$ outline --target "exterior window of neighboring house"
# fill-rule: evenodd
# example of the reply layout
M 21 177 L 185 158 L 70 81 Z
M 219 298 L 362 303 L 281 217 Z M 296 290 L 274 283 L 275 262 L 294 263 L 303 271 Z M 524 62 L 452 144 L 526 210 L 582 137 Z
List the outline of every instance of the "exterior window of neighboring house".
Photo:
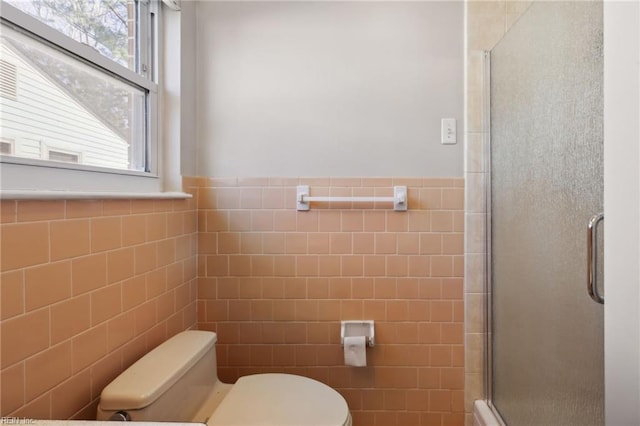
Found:
M 15 136 L 18 144 L 11 157 L 2 157 L 1 162 L 12 165 L 7 170 L 23 167 L 39 173 L 49 165 L 52 173 L 61 173 L 60 169 L 72 169 L 90 173 L 122 175 L 144 178 L 158 178 L 158 125 L 157 44 L 159 0 L 3 0 L 0 10 L 1 23 L 0 52 L 0 93 L 1 127 Z M 43 158 L 35 142 L 44 140 L 64 149 L 51 151 Z
M 80 158 L 80 154 L 76 154 L 65 152 L 53 150 L 48 150 L 48 159 L 52 161 L 64 162 L 71 163 L 79 163 Z
M 0 138 L 0 154 L 3 155 L 11 155 L 13 154 L 15 141 L 12 139 L 6 138 L 2 137 L 4 138 Z
M 13 64 L 3 59 L 0 59 L 0 96 L 6 98 L 15 100 L 17 96 L 17 67 Z

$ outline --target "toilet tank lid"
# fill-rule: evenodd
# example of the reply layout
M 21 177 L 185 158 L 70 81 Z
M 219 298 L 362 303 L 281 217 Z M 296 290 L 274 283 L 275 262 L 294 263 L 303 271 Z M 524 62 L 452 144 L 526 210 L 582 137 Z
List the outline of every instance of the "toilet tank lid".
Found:
M 102 410 L 122 410 L 141 409 L 151 404 L 184 375 L 204 354 L 213 349 L 218 337 L 214 332 L 189 330 L 175 335 L 148 353 L 123 372 L 102 391 L 100 399 L 100 406 Z

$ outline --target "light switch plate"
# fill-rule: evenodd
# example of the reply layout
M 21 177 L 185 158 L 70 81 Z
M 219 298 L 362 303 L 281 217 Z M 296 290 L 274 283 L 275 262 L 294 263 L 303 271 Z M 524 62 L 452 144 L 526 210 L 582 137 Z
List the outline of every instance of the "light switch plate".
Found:
M 456 127 L 456 119 L 448 118 L 450 119 L 441 119 L 441 144 L 457 144 Z

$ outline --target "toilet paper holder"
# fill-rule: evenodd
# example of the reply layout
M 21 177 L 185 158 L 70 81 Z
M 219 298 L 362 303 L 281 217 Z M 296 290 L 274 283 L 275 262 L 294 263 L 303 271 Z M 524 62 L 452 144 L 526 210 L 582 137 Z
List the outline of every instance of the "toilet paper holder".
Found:
M 344 346 L 344 338 L 346 337 L 365 336 L 367 344 L 367 347 L 373 347 L 375 334 L 374 329 L 374 320 L 360 320 L 358 321 L 341 321 L 341 345 Z

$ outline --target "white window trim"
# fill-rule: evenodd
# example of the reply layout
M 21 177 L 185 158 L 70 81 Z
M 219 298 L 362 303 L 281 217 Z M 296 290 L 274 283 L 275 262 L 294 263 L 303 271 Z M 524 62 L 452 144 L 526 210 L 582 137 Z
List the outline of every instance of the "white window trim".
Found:
M 32 17 L 3 2 L 0 16 L 5 23 L 37 35 L 51 44 L 114 75 L 149 92 L 148 102 L 152 105 L 148 110 L 149 154 L 149 172 L 139 172 L 65 163 L 57 163 L 3 156 L 0 157 L 0 199 L 124 198 L 191 198 L 190 194 L 175 191 L 167 192 L 164 183 L 166 179 L 163 175 L 162 148 L 158 116 L 161 107 L 158 84 L 111 60 L 89 47 L 70 38 Z M 152 75 L 158 76 L 158 65 L 162 59 L 161 17 L 159 7 L 154 10 L 158 52 L 154 57 L 145 59 Z

